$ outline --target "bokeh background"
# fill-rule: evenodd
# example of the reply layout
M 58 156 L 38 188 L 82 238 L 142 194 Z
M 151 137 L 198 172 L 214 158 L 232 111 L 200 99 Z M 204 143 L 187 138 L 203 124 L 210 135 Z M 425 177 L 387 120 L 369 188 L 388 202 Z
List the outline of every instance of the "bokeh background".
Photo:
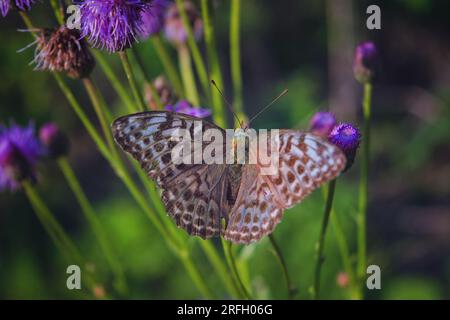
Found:
M 291 92 L 255 121 L 256 128 L 307 128 L 310 116 L 316 111 L 330 107 L 340 120 L 361 124 L 361 88 L 353 78 L 352 65 L 354 48 L 360 41 L 373 40 L 379 49 L 382 67 L 374 86 L 373 113 L 373 145 L 368 218 L 368 244 L 369 262 L 381 266 L 383 289 L 367 292 L 370 299 L 450 298 L 450 35 L 450 2 L 419 0 L 364 1 L 338 0 L 297 0 L 293 1 L 245 0 L 242 4 L 242 49 L 245 111 L 251 116 L 286 87 Z M 49 74 L 32 71 L 33 48 L 16 53 L 33 40 L 29 33 L 16 31 L 25 27 L 16 12 L 0 19 L 0 122 L 26 124 L 32 118 L 38 126 L 47 121 L 57 122 L 69 135 L 72 146 L 70 160 L 112 241 L 126 272 L 131 298 L 201 298 L 200 294 L 180 264 L 99 153 Z M 0 194 L 0 298 L 48 299 L 53 298 L 82 298 L 82 293 L 66 290 L 66 263 L 52 243 L 34 214 L 24 194 L 4 192 Z M 301 204 L 289 210 L 275 232 L 298 290 L 297 298 L 309 298 L 314 264 L 314 246 L 317 241 L 324 204 L 321 192 L 317 191 Z M 48 161 L 40 164 L 38 190 L 79 246 L 95 271 L 107 282 L 110 276 L 97 244 L 55 162 Z M 267 238 L 258 243 L 238 249 L 239 258 L 248 263 L 248 272 L 258 298 L 285 298 L 285 288 L 281 273 Z M 358 167 L 358 158 L 355 165 L 338 183 L 335 207 L 353 252 L 355 248 L 355 225 Z M 336 277 L 343 269 L 332 227 L 327 236 L 322 282 L 323 299 L 348 298 L 346 290 L 337 284 Z M 217 42 L 225 79 L 229 81 L 229 1 L 217 0 L 214 4 Z M 193 254 L 210 286 L 223 298 L 227 296 L 196 244 L 199 239 L 191 239 Z M 48 2 L 42 1 L 30 12 L 36 25 L 51 26 L 56 23 Z M 150 43 L 140 43 L 139 48 L 152 76 L 157 76 L 162 69 Z M 382 9 L 382 30 L 366 30 L 366 7 L 377 3 Z M 98 69 L 94 75 L 112 110 L 121 110 L 120 101 Z M 90 102 L 79 83 L 71 80 L 70 84 L 84 106 Z M 107 59 L 121 71 L 117 57 L 110 55 Z

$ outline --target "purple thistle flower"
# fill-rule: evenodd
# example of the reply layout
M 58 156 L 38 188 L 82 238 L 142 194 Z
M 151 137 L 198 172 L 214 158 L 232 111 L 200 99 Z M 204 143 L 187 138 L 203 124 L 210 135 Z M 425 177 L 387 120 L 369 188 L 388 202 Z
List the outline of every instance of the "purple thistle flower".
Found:
M 361 138 L 361 134 L 359 130 L 355 127 L 350 124 L 343 123 L 334 127 L 328 137 L 329 141 L 341 149 L 344 153 L 346 155 L 347 161 L 346 167 L 344 171 L 348 170 L 352 165 L 356 156 L 356 152 L 360 144 Z
M 200 118 L 205 118 L 211 115 L 211 111 L 207 109 L 199 108 L 193 108 L 190 103 L 186 100 L 181 100 L 173 106 L 169 105 L 164 108 L 169 111 L 181 113 Z
M 24 11 L 30 10 L 32 5 L 33 5 L 36 0 L 15 0 L 14 3 L 17 9 Z M 5 17 L 8 13 L 10 9 L 12 0 L 0 0 L 0 10 L 3 17 Z
M 94 47 L 108 50 L 110 52 L 122 51 L 130 47 L 137 40 L 137 36 L 142 33 L 141 18 L 141 13 L 151 5 L 148 1 L 140 0 L 85 0 L 83 1 L 73 1 L 80 4 L 81 20 L 81 36 L 86 36 Z
M 13 191 L 18 189 L 20 186 L 20 182 L 26 179 L 35 180 L 35 166 L 42 152 L 41 146 L 40 145 L 34 134 L 34 126 L 30 124 L 28 127 L 20 127 L 13 124 L 10 129 L 3 127 L 0 128 L 0 191 L 8 188 Z
M 176 45 L 183 44 L 187 42 L 188 36 L 187 32 L 184 27 L 182 19 L 176 3 L 173 3 L 168 9 L 165 19 L 164 26 L 164 32 L 167 40 Z M 201 19 L 193 3 L 189 1 L 185 1 L 183 2 L 187 18 L 188 16 L 189 23 L 193 31 L 195 39 L 198 40 L 200 39 L 203 33 L 203 24 Z
M 315 134 L 323 137 L 327 137 L 333 128 L 336 124 L 336 119 L 333 113 L 329 112 L 317 112 L 312 118 L 310 122 L 310 131 Z
M 170 4 L 169 0 L 154 0 L 149 7 L 144 9 L 141 13 L 141 29 L 140 38 L 145 39 L 155 34 L 160 32 L 164 24 L 164 19 L 166 11 Z
M 67 154 L 69 150 L 69 141 L 67 137 L 60 129 L 55 123 L 47 123 L 42 126 L 39 131 L 39 139 L 42 144 L 46 149 L 46 153 L 53 158 L 57 158 Z
M 371 81 L 375 73 L 378 61 L 378 54 L 376 46 L 373 42 L 364 42 L 359 45 L 356 49 L 353 67 L 354 75 L 359 82 L 364 83 Z

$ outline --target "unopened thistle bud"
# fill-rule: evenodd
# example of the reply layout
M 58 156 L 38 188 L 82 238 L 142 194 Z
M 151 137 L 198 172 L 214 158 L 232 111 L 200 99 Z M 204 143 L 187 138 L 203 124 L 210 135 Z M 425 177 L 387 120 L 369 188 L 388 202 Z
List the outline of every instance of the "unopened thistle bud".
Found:
M 84 41 L 80 39 L 80 34 L 75 30 L 62 26 L 55 30 L 44 30 L 38 38 L 36 52 L 34 60 L 36 64 L 36 70 L 60 72 L 65 72 L 70 78 L 84 78 L 90 75 L 95 65 L 95 61 Z
M 164 32 L 166 37 L 172 44 L 177 45 L 183 44 L 187 42 L 188 38 L 188 34 L 187 30 L 185 30 L 182 18 L 176 3 L 173 3 L 168 9 L 165 20 L 164 27 Z M 193 3 L 189 1 L 184 1 L 183 3 L 186 14 L 195 39 L 199 41 L 202 36 L 203 32 L 203 24 L 201 19 Z
M 378 54 L 377 49 L 374 43 L 370 42 L 363 42 L 356 48 L 353 67 L 354 75 L 357 80 L 362 83 L 366 83 L 371 81 L 375 74 L 377 68 L 378 62 Z
M 167 81 L 165 77 L 161 75 L 153 81 L 153 85 L 159 97 L 160 101 L 163 106 L 169 105 L 173 105 L 178 100 L 172 88 Z M 147 82 L 144 86 L 145 99 L 148 106 L 151 110 L 157 110 L 158 106 L 152 94 L 152 90 Z
M 317 112 L 312 118 L 310 122 L 310 131 L 315 134 L 325 138 L 328 137 L 329 134 L 336 124 L 336 119 L 333 113 L 329 112 Z
M 57 158 L 64 155 L 68 154 L 70 145 L 67 137 L 59 128 L 56 124 L 52 123 L 47 123 L 40 128 L 39 134 L 39 138 L 42 145 L 46 148 L 46 154 L 52 158 Z
M 345 154 L 347 159 L 347 163 L 346 167 L 344 171 L 348 170 L 352 165 L 356 156 L 356 152 L 360 144 L 361 139 L 361 135 L 358 129 L 350 124 L 343 123 L 334 127 L 329 136 L 329 141 L 341 149 Z

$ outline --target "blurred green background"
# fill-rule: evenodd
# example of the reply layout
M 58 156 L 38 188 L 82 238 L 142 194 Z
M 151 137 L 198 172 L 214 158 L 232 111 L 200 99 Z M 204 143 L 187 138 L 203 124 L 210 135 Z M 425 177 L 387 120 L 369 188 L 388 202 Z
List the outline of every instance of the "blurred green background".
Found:
M 329 106 L 341 121 L 361 124 L 361 89 L 352 76 L 353 49 L 360 41 L 373 40 L 380 50 L 382 69 L 375 82 L 373 108 L 373 146 L 368 219 L 368 243 L 369 263 L 380 265 L 382 272 L 382 289 L 367 292 L 370 299 L 450 299 L 450 26 L 448 1 L 407 0 L 378 1 L 318 0 L 244 0 L 242 4 L 242 50 L 245 111 L 251 116 L 286 87 L 291 92 L 255 121 L 255 128 L 307 128 L 309 119 L 314 112 Z M 26 124 L 32 118 L 38 126 L 48 121 L 57 122 L 69 135 L 72 145 L 70 161 L 103 223 L 124 266 L 130 290 L 130 298 L 201 298 L 200 294 L 183 268 L 98 152 L 49 74 L 32 71 L 33 47 L 21 53 L 15 52 L 33 41 L 29 33 L 16 31 L 25 26 L 15 12 L 0 20 L 0 122 Z M 14 299 L 84 298 L 84 294 L 66 289 L 66 264 L 36 218 L 25 196 L 21 193 L 2 192 L 0 196 L 0 298 Z M 308 298 L 314 266 L 314 246 L 317 241 L 324 204 L 321 192 L 317 191 L 301 204 L 289 210 L 274 233 L 280 244 L 298 292 L 297 298 Z M 39 191 L 88 259 L 92 270 L 104 280 L 107 292 L 111 277 L 95 240 L 74 198 L 55 163 L 48 161 L 39 166 Z M 249 275 L 258 298 L 286 298 L 286 292 L 280 268 L 272 253 L 268 238 L 238 250 L 240 259 L 247 262 Z M 358 157 L 355 166 L 338 181 L 335 208 L 354 253 L 358 163 Z M 322 298 L 332 299 L 348 297 L 345 289 L 337 285 L 336 278 L 343 269 L 332 228 L 328 230 L 322 280 Z M 229 1 L 216 0 L 214 6 L 217 42 L 226 84 L 230 83 L 228 44 Z M 207 282 L 220 297 L 227 298 L 224 289 L 196 244 L 199 239 L 191 238 L 192 249 Z M 51 26 L 56 23 L 46 0 L 36 5 L 31 12 L 34 23 L 40 26 Z M 382 30 L 370 31 L 365 28 L 366 7 L 377 3 L 382 9 Z M 138 47 L 153 77 L 163 71 L 150 44 L 141 43 Z M 117 110 L 124 108 L 98 69 L 94 75 L 111 108 Z M 70 80 L 71 86 L 92 117 L 88 99 L 79 83 Z M 116 56 L 108 56 L 109 62 L 121 70 Z

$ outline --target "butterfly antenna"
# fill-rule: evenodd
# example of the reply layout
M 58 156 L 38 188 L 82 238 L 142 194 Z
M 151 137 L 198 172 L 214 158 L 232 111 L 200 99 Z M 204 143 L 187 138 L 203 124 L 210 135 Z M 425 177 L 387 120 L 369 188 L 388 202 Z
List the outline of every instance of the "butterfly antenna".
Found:
M 218 87 L 215 81 L 213 80 L 211 80 L 212 85 L 215 87 L 225 102 L 229 109 L 236 119 L 242 128 L 242 123 L 241 121 L 233 110 L 233 106 L 232 105 L 227 99 Z
M 275 98 L 267 105 L 262 109 L 254 116 L 249 120 L 248 124 L 250 125 L 250 123 L 267 109 L 275 103 L 282 97 L 288 93 L 288 89 L 285 89 Z

